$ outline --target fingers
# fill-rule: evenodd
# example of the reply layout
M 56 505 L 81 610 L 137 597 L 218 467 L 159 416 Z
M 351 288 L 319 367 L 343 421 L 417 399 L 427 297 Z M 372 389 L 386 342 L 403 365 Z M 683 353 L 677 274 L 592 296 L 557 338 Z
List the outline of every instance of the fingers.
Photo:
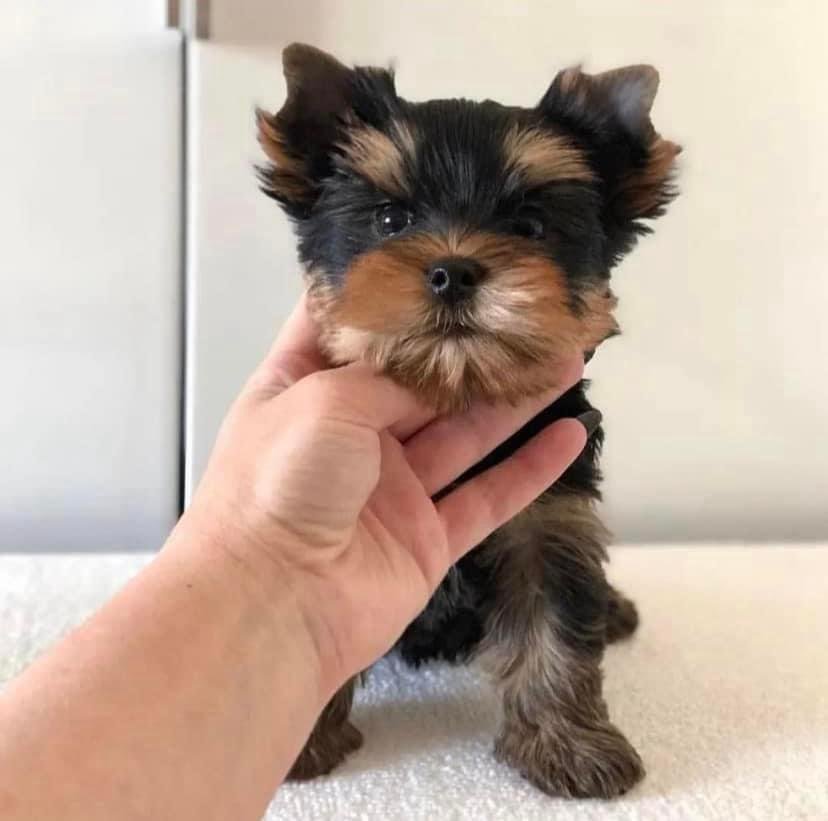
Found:
M 426 513 L 430 508 L 429 500 L 423 495 L 416 478 L 412 474 L 399 441 L 388 432 L 381 432 L 380 436 L 381 450 L 381 472 L 377 491 L 370 501 L 370 515 L 377 516 L 384 529 L 401 544 L 405 544 L 411 557 L 415 560 L 433 590 L 450 567 L 448 547 L 440 519 Z
M 581 423 L 573 419 L 563 419 L 545 429 L 504 462 L 473 479 L 448 495 L 436 505 L 445 528 L 453 562 L 522 510 L 556 481 L 581 452 L 586 442 L 586 431 Z
M 264 393 L 266 397 L 281 394 L 290 386 L 302 381 L 301 389 L 293 401 L 298 403 L 296 410 L 297 414 L 307 414 L 310 408 L 315 413 L 380 430 L 392 425 L 406 436 L 433 418 L 433 414 L 418 403 L 409 393 L 386 378 L 377 376 L 364 365 L 356 364 L 330 370 L 318 344 L 319 328 L 308 312 L 307 293 L 303 295 L 282 328 L 270 351 L 248 381 L 244 391 Z
M 307 295 L 303 294 L 299 301 L 282 327 L 268 354 L 253 374 L 248 382 L 248 388 L 276 394 L 308 375 L 328 366 L 318 346 L 319 328 L 310 315 L 307 306 Z
M 460 415 L 437 419 L 415 435 L 406 443 L 406 457 L 429 495 L 433 495 L 445 487 L 488 454 L 580 379 L 583 372 L 583 361 L 579 358 L 572 361 L 561 375 L 559 387 L 523 403 L 517 407 L 498 405 L 478 405 Z
M 416 413 L 396 423 L 389 428 L 389 432 L 399 441 L 404 443 L 428 425 L 433 422 L 437 415 L 433 409 L 424 407 Z

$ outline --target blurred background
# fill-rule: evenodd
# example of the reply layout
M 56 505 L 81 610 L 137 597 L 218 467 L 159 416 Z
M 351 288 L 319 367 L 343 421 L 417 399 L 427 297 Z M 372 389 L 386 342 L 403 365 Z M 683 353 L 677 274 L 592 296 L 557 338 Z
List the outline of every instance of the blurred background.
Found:
M 0 487 L 0 550 L 150 550 L 160 545 L 201 474 L 221 417 L 301 291 L 291 230 L 274 204 L 258 193 L 251 166 L 259 159 L 252 120 L 254 104 L 277 110 L 285 97 L 279 51 L 294 39 L 312 43 L 348 62 L 396 64 L 399 93 L 414 100 L 458 95 L 532 106 L 558 70 L 575 62 L 595 71 L 650 61 L 662 75 L 652 119 L 664 135 L 683 144 L 679 200 L 613 276 L 624 334 L 603 347 L 590 365 L 594 401 L 604 411 L 608 438 L 604 457 L 607 517 L 619 540 L 630 542 L 815 540 L 828 538 L 828 322 L 828 96 L 825 92 L 827 7 L 820 2 L 586 0 L 553 3 L 542 0 L 346 0 L 179 0 L 0 0 Z

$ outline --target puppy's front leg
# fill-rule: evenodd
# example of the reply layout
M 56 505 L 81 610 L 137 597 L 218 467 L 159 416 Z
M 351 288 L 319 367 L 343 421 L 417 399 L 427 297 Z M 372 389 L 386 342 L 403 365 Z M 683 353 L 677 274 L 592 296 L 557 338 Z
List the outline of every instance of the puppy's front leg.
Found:
M 351 679 L 336 693 L 324 709 L 302 751 L 287 776 L 287 780 L 307 780 L 328 773 L 343 761 L 352 752 L 356 751 L 362 744 L 362 734 L 349 720 L 355 689 L 356 679 Z
M 602 693 L 601 661 L 606 640 L 607 613 L 610 590 L 602 568 L 607 534 L 586 496 L 552 491 L 495 534 L 482 548 L 493 565 L 494 605 L 488 619 L 483 655 L 502 693 L 503 709 L 502 725 L 495 743 L 495 753 L 543 791 L 556 796 L 609 798 L 624 793 L 643 777 L 643 766 L 637 753 L 609 719 Z

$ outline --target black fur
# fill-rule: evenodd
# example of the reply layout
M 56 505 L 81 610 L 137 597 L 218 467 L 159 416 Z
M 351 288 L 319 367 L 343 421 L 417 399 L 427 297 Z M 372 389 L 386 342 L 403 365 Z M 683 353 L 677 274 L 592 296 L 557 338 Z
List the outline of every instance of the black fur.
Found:
M 494 580 L 491 565 L 485 560 L 485 543 L 466 555 L 454 568 L 425 610 L 404 633 L 397 648 L 405 660 L 416 665 L 432 659 L 461 662 L 472 654 L 483 635 L 483 628 L 493 597 Z M 462 484 L 505 460 L 540 431 L 560 419 L 575 417 L 593 408 L 584 394 L 589 383 L 584 380 L 561 396 L 557 401 L 542 411 L 520 430 L 438 495 L 443 497 Z M 551 599 L 560 602 L 563 621 L 575 624 L 599 621 L 602 610 L 606 608 L 605 591 L 588 589 L 585 596 L 565 581 L 578 575 L 558 572 L 550 575 L 547 585 Z M 601 499 L 599 458 L 604 436 L 601 426 L 589 438 L 583 451 L 549 492 L 582 494 L 597 499 Z M 594 636 L 588 639 L 588 644 L 594 641 Z
M 575 70 L 559 73 L 535 108 L 516 108 L 491 101 L 441 100 L 413 103 L 398 97 L 392 72 L 376 68 L 349 68 L 308 46 L 289 46 L 284 55 L 289 98 L 280 112 L 269 119 L 288 158 L 297 163 L 305 194 L 300 198 L 281 185 L 277 168 L 268 165 L 259 170 L 263 190 L 282 205 L 296 226 L 300 261 L 329 287 L 340 288 L 354 259 L 382 245 L 374 220 L 376 209 L 395 198 L 352 171 L 342 159 L 351 128 L 369 126 L 392 135 L 395 124 L 405 123 L 416 136 L 416 153 L 401 152 L 410 191 L 402 204 L 414 217 L 406 233 L 444 233 L 453 225 L 513 237 L 517 218 L 528 212 L 541 218 L 544 226 L 543 251 L 565 274 L 576 311 L 580 289 L 607 280 L 613 267 L 647 228 L 641 220 L 659 215 L 674 193 L 669 177 L 661 181 L 643 213 L 625 198 L 623 182 L 646 167 L 656 135 L 648 116 L 658 77 L 652 68 L 638 66 L 592 77 Z M 485 602 L 490 598 L 491 572 L 478 548 L 459 561 L 423 613 L 409 628 L 398 644 L 403 656 L 414 663 L 436 657 L 449 659 L 464 658 L 480 639 Z M 583 154 L 595 175 L 593 181 L 557 181 L 531 186 L 507 171 L 504 144 L 506 134 L 517 125 L 565 137 Z M 586 399 L 587 382 L 578 384 L 442 493 L 504 460 L 539 431 L 558 419 L 577 416 L 592 407 Z M 552 491 L 600 499 L 598 461 L 604 432 L 599 428 Z M 607 607 L 604 592 L 575 590 L 562 583 L 550 580 L 550 595 L 560 598 L 564 620 L 579 624 L 596 620 L 594 611 Z
M 573 68 L 559 73 L 534 109 L 513 108 L 491 101 L 441 100 L 413 103 L 398 97 L 391 72 L 374 68 L 350 68 L 309 46 L 290 46 L 283 54 L 289 97 L 277 115 L 259 114 L 260 140 L 272 164 L 259 170 L 263 190 L 280 203 L 294 222 L 321 333 L 320 344 L 337 362 L 363 358 L 444 409 L 462 407 L 481 398 L 514 400 L 551 387 L 553 363 L 581 352 L 588 361 L 598 343 L 614 332 L 613 299 L 607 284 L 611 269 L 648 229 L 643 221 L 660 215 L 674 193 L 670 177 L 677 146 L 659 138 L 648 117 L 659 79 L 651 67 L 635 66 L 592 76 Z M 628 636 L 638 623 L 634 604 L 609 586 L 602 568 L 609 536 L 594 509 L 601 477 L 598 462 L 604 433 L 600 427 L 591 434 L 582 453 L 541 500 L 461 558 L 396 645 L 403 658 L 415 666 L 431 659 L 465 660 L 483 646 L 503 696 L 503 721 L 494 752 L 551 795 L 610 797 L 625 792 L 644 774 L 639 756 L 609 720 L 601 692 L 600 658 L 606 642 Z M 298 761 L 298 778 L 327 772 L 358 744 L 360 735 L 348 720 L 353 689 L 350 683 L 335 696 Z M 587 382 L 582 380 L 439 495 L 443 495 L 504 461 L 551 423 L 588 412 Z M 448 316 L 432 275 L 436 263 L 459 257 L 480 268 L 481 280 L 466 284 L 466 310 Z
M 438 233 L 458 224 L 507 235 L 513 233 L 515 216 L 525 212 L 541 214 L 545 222 L 547 251 L 577 286 L 578 279 L 606 276 L 611 253 L 600 218 L 602 202 L 593 186 L 563 182 L 536 188 L 515 186 L 504 172 L 503 136 L 517 122 L 544 124 L 544 120 L 538 113 L 505 107 L 493 102 L 476 103 L 464 100 L 439 100 L 415 105 L 399 100 L 389 109 L 415 128 L 419 138 L 416 157 L 410 158 L 409 179 L 414 183 L 407 203 L 415 216 L 410 232 Z M 373 211 L 388 200 L 388 195 L 340 167 L 319 181 L 317 200 L 307 216 L 296 223 L 300 260 L 306 265 L 319 267 L 335 283 L 341 280 L 353 258 L 381 243 L 372 226 Z
M 629 213 L 613 194 L 620 180 L 647 162 L 649 141 L 654 133 L 648 117 L 650 98 L 634 120 L 618 114 L 619 103 L 610 90 L 624 85 L 625 72 L 610 72 L 615 82 L 602 81 L 599 74 L 590 85 L 590 93 L 573 103 L 561 86 L 562 71 L 534 109 L 505 106 L 490 100 L 479 102 L 457 99 L 410 103 L 397 95 L 392 71 L 362 67 L 348 69 L 317 50 L 295 45 L 285 52 L 290 96 L 277 118 L 289 153 L 304 160 L 306 177 L 316 196 L 312 204 L 300 206 L 271 185 L 268 166 L 258 169 L 264 192 L 279 201 L 297 225 L 300 259 L 307 265 L 322 265 L 329 276 L 341 276 L 354 256 L 377 243 L 364 221 L 372 206 L 388 199 L 383 193 L 344 171 L 337 161 L 341 143 L 354 123 L 385 129 L 397 120 L 412 123 L 421 137 L 416 158 L 411 158 L 408 177 L 416 183 L 408 204 L 416 207 L 418 231 L 438 230 L 457 220 L 476 227 L 507 232 L 517 210 L 528 207 L 540 210 L 548 221 L 551 254 L 574 279 L 581 275 L 605 275 L 633 245 L 637 236 L 650 230 L 639 218 L 659 216 L 676 191 L 666 179 L 658 206 L 646 215 Z M 558 184 L 534 189 L 509 186 L 503 172 L 502 140 L 506 130 L 519 122 L 570 137 L 585 152 L 597 174 L 597 185 Z M 300 65 L 288 68 L 289 53 L 293 50 L 302 57 Z

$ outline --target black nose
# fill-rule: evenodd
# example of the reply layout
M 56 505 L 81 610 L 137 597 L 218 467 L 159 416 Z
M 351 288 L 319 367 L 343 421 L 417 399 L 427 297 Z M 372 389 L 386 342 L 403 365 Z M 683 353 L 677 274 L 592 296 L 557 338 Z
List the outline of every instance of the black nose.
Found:
M 433 293 L 448 304 L 456 304 L 470 297 L 483 277 L 484 271 L 483 267 L 473 259 L 458 257 L 439 260 L 432 264 L 427 272 L 427 282 Z

